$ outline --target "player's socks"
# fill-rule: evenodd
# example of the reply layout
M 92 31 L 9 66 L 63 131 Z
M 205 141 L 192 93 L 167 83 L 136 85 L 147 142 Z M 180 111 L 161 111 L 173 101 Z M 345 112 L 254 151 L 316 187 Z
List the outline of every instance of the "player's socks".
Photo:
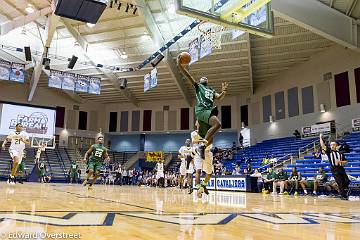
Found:
M 193 188 L 191 187 L 189 187 L 188 194 L 192 194 L 193 192 Z
M 207 195 L 209 195 L 209 192 L 207 188 L 206 187 L 207 183 L 205 184 L 206 183 L 202 184 L 203 190 L 204 188 L 204 193 Z

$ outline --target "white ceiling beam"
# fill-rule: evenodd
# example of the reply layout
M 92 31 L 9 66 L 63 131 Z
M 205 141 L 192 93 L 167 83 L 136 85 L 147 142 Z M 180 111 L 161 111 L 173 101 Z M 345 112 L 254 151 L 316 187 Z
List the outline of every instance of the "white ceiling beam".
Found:
M 28 97 L 28 102 L 32 101 L 34 95 L 43 69 L 43 64 L 42 66 L 43 59 L 47 57 L 48 52 L 48 48 L 49 49 L 55 32 L 58 24 L 59 22 L 59 18 L 61 18 L 53 13 L 48 17 L 45 29 L 45 37 L 46 39 L 44 48 L 41 59 L 35 64 L 34 70 L 31 79 L 29 96 Z
M 143 19 L 146 27 L 148 31 L 151 36 L 154 43 L 157 47 L 161 47 L 166 42 L 155 20 L 147 3 L 143 0 L 136 0 L 136 4 L 143 7 L 140 8 L 140 15 Z M 176 67 L 176 63 L 173 58 L 173 57 L 168 49 L 164 54 L 165 57 L 163 61 L 165 62 L 177 85 L 182 95 L 186 101 L 189 106 L 191 106 L 193 101 L 189 93 L 182 76 Z
M 46 16 L 52 13 L 52 8 L 50 7 L 46 7 L 33 13 L 23 16 L 18 17 L 13 19 L 13 20 L 0 25 L 0 35 L 4 35 L 13 30 L 19 27 L 21 27 L 29 23 L 34 21 L 40 17 L 42 16 Z
M 359 50 L 360 43 L 358 38 L 360 31 L 358 26 L 352 18 L 334 9 L 328 7 L 319 1 L 307 0 L 296 1 L 282 0 L 272 0 L 272 9 L 276 14 L 278 16 L 286 20 L 294 23 L 317 34 L 348 48 L 355 50 Z
M 109 70 L 102 68 L 96 68 L 96 69 L 107 77 L 111 82 L 116 90 L 124 97 L 131 102 L 131 103 L 136 106 L 140 106 L 139 105 L 138 101 L 128 88 L 124 89 L 120 89 L 120 83 L 117 77 L 114 73 Z M 66 27 L 69 32 L 79 44 L 83 51 L 84 55 L 91 64 L 95 67 L 97 66 L 97 65 L 89 55 L 88 53 L 89 49 L 91 46 L 90 45 L 73 26 L 71 26 L 70 22 L 62 17 L 62 22 Z

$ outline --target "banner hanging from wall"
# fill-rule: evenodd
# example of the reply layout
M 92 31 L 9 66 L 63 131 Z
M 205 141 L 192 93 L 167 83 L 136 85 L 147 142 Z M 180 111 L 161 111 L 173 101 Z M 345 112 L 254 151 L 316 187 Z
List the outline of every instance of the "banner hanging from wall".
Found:
M 80 92 L 88 93 L 86 92 L 88 92 L 89 84 L 89 77 L 84 75 L 77 75 L 76 81 L 75 84 L 75 91 Z
M 10 74 L 11 62 L 4 60 L 0 59 L 0 80 L 9 80 L 10 76 Z
M 352 119 L 352 130 L 355 131 L 360 131 L 360 118 L 356 118 L 358 119 Z
M 152 69 L 152 70 L 150 74 L 151 79 L 150 80 L 150 88 L 153 88 L 157 86 L 158 80 L 158 73 L 157 68 L 156 68 Z
M 61 71 L 54 70 L 50 70 L 50 73 L 48 82 L 48 86 L 53 88 L 57 88 L 61 89 L 62 85 L 63 72 Z
M 100 81 L 102 79 L 95 77 L 89 77 L 89 82 L 88 93 L 93 94 L 97 94 L 98 96 L 101 92 L 101 88 Z
M 199 59 L 199 38 L 194 39 L 191 43 L 190 41 L 189 48 L 189 53 L 191 57 L 191 60 L 189 64 L 190 66 L 193 63 L 197 62 Z
M 160 151 L 161 152 L 146 152 L 146 161 L 149 162 L 159 162 L 164 161 L 164 152 Z
M 75 87 L 75 84 L 76 74 L 72 73 L 64 72 L 62 78 L 62 88 L 63 90 L 67 90 L 74 91 Z
M 302 128 L 302 131 L 303 137 L 311 137 L 319 135 L 319 133 L 327 134 L 331 133 L 332 125 L 336 123 L 326 122 L 328 123 L 315 124 L 310 126 L 306 126 Z
M 11 67 L 10 76 L 10 81 L 21 82 L 19 83 L 24 83 L 25 79 L 25 64 L 17 63 L 12 63 Z

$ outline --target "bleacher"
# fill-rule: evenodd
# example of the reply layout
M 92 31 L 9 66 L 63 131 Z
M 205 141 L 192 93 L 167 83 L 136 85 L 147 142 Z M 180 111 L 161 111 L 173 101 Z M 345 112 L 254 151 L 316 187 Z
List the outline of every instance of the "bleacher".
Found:
M 298 157 L 299 149 L 306 146 L 310 144 L 316 140 L 315 138 L 297 139 L 294 137 L 287 137 L 285 138 L 273 139 L 264 141 L 248 148 L 243 149 L 234 155 L 233 161 L 225 161 L 224 164 L 227 170 L 232 171 L 236 164 L 240 164 L 240 168 L 242 169 L 246 168 L 246 161 L 248 158 L 253 169 L 262 168 L 262 162 L 264 158 L 268 155 L 269 157 L 273 156 L 277 158 L 279 163 L 283 160 L 288 159 L 290 155 L 294 157 Z
M 345 142 L 349 145 L 351 152 L 345 154 L 345 157 L 348 162 L 344 167 L 349 176 L 355 177 L 360 179 L 360 132 L 352 133 L 344 137 L 340 142 Z M 313 177 L 319 171 L 319 167 L 323 167 L 326 173 L 331 177 L 330 166 L 328 161 L 321 162 L 323 161 L 320 159 L 316 159 L 312 156 L 304 156 L 304 159 L 298 159 L 295 164 L 289 164 L 285 170 L 287 172 L 291 172 L 292 167 L 296 167 L 298 172 L 299 172 L 305 177 Z
M 70 168 L 72 162 L 77 162 L 82 170 L 82 177 L 87 173 L 85 173 L 86 165 L 82 161 L 84 155 L 87 149 L 77 149 L 57 148 L 55 149 L 47 149 L 42 153 L 41 158 L 45 163 L 47 167 L 48 174 L 52 177 L 52 181 L 59 182 L 64 182 L 68 180 L 68 172 Z M 7 150 L 5 151 L 0 151 L 0 179 L 7 179 L 10 172 L 10 167 L 11 159 L 9 154 Z M 129 159 L 137 153 L 135 152 L 117 152 L 109 151 L 110 161 L 111 164 L 124 164 Z M 34 160 L 35 158 L 35 148 L 27 148 L 27 156 L 25 160 L 26 164 L 25 170 L 29 175 L 35 164 Z

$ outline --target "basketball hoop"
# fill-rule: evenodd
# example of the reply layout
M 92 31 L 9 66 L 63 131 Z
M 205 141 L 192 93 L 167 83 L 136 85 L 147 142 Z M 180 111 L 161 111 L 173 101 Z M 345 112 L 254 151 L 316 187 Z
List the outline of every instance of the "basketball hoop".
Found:
M 202 21 L 197 27 L 198 31 L 205 36 L 209 38 L 210 38 L 212 46 L 215 49 L 221 49 L 221 43 L 222 45 L 221 38 L 224 33 L 225 33 L 226 29 L 224 26 L 214 24 L 206 21 Z

